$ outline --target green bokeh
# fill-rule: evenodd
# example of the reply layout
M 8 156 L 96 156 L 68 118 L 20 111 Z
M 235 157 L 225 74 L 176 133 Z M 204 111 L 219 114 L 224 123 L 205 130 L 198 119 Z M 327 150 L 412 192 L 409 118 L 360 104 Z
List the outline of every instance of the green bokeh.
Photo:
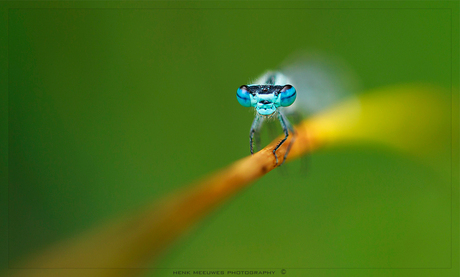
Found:
M 450 9 L 402 8 L 311 8 L 305 3 L 238 3 L 238 8 L 228 8 L 230 4 L 191 3 L 163 8 L 10 9 L 9 17 L 9 256 L 14 260 L 35 252 L 54 242 L 156 199 L 198 178 L 248 154 L 248 135 L 253 113 L 238 105 L 235 96 L 236 89 L 267 69 L 275 67 L 295 50 L 316 49 L 339 56 L 349 63 L 361 80 L 364 89 L 409 82 L 424 82 L 451 88 L 451 13 Z M 370 145 L 354 146 L 322 150 L 309 156 L 307 173 L 299 173 L 299 163 L 270 173 L 228 203 L 176 244 L 157 267 L 169 268 L 449 268 L 451 264 L 451 172 L 435 170 L 423 162 L 390 149 Z M 159 275 L 170 276 L 171 270 L 161 270 Z M 330 276 L 344 276 L 339 272 L 330 272 Z

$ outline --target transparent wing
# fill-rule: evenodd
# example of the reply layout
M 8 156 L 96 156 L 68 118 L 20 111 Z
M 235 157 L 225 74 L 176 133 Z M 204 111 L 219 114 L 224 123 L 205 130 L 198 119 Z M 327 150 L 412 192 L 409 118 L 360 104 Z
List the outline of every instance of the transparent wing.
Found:
M 358 79 L 354 73 L 347 64 L 338 58 L 315 52 L 300 52 L 291 56 L 282 63 L 279 71 L 285 76 L 287 83 L 293 85 L 297 92 L 297 98 L 293 105 L 282 110 L 286 114 L 291 114 L 295 111 L 300 112 L 302 115 L 307 116 L 318 112 L 348 98 L 356 98 L 355 94 L 359 89 L 359 84 Z

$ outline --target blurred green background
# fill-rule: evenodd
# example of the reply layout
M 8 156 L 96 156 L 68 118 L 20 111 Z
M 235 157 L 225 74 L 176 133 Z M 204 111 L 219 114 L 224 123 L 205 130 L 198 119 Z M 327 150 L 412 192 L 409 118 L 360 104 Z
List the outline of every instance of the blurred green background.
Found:
M 58 4 L 41 5 L 39 9 L 9 9 L 9 260 L 14 261 L 38 252 L 47 246 L 156 199 L 196 179 L 249 154 L 248 135 L 254 113 L 236 103 L 235 90 L 267 69 L 274 68 L 295 50 L 315 49 L 341 57 L 357 72 L 364 90 L 388 85 L 412 82 L 426 82 L 449 89 L 451 85 L 451 11 L 447 9 L 363 7 L 329 4 L 320 9 L 308 3 L 205 3 L 148 4 L 153 8 L 102 8 L 103 4 L 90 2 L 80 8 L 60 9 Z M 444 169 L 434 169 L 421 160 L 378 145 L 355 145 L 322 150 L 309 156 L 307 173 L 299 173 L 299 161 L 283 170 L 273 171 L 218 210 L 184 238 L 180 240 L 156 268 L 272 268 L 279 269 L 312 268 L 333 269 L 356 268 L 451 268 L 451 185 L 450 160 Z M 444 153 L 450 153 L 450 126 L 446 124 Z M 344 276 L 345 271 L 314 271 L 319 276 Z M 171 269 L 157 271 L 160 276 L 171 276 Z

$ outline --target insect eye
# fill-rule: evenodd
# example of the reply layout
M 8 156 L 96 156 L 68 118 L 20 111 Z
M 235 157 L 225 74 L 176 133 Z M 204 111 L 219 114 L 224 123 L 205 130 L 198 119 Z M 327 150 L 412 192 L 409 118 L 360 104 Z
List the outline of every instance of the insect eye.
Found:
M 284 107 L 285 107 L 289 106 L 293 104 L 296 98 L 296 91 L 294 87 L 290 85 L 286 85 L 281 89 L 280 94 L 280 105 Z
M 247 107 L 251 107 L 251 99 L 250 94 L 246 85 L 240 86 L 237 90 L 236 96 L 238 101 L 242 106 Z

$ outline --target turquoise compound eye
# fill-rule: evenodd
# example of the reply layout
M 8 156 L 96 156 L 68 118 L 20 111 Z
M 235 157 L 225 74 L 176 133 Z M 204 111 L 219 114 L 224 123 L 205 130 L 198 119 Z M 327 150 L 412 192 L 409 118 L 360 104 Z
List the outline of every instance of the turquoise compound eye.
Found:
M 251 97 L 249 92 L 247 88 L 248 87 L 244 85 L 240 87 L 239 87 L 236 94 L 237 99 L 240 104 L 245 107 L 251 107 Z
M 285 85 L 281 91 L 280 92 L 280 104 L 282 107 L 286 107 L 292 105 L 294 102 L 296 98 L 296 91 L 294 87 L 290 85 Z

